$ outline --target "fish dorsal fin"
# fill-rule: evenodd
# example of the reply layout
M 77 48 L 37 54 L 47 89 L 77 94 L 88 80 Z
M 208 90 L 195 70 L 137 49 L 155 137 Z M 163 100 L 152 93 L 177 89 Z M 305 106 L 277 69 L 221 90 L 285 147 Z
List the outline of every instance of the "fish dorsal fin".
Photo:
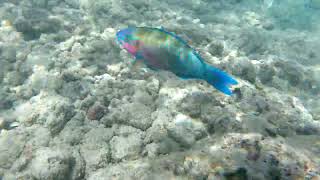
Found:
M 204 62 L 208 62 L 206 61 L 201 57 L 201 53 L 200 52 L 202 51 L 199 51 L 194 48 L 193 48 L 186 42 L 189 42 L 185 40 L 176 34 L 176 33 L 168 31 L 167 29 L 162 26 L 159 27 L 161 28 L 147 28 L 150 29 L 157 30 L 165 33 L 176 38 L 179 41 L 184 44 L 188 47 L 193 50 L 194 54 L 198 57 L 198 59 Z M 190 40 L 191 44 L 193 43 Z
M 174 37 L 181 42 L 193 50 L 194 54 L 196 55 L 198 59 L 204 62 L 208 62 L 202 58 L 201 53 L 202 55 L 201 51 L 200 51 L 196 49 L 191 47 L 190 44 L 192 44 L 191 40 L 189 40 L 189 37 L 188 39 L 189 41 L 187 41 L 182 38 L 175 33 L 173 32 L 167 31 L 163 26 L 159 26 L 162 28 L 160 29 L 159 30 L 170 35 Z
M 185 40 L 179 36 L 174 32 L 173 32 L 166 30 L 162 25 L 160 29 L 157 30 L 159 30 L 174 37 L 179 41 L 188 46 L 189 46 L 187 42 L 189 42 Z

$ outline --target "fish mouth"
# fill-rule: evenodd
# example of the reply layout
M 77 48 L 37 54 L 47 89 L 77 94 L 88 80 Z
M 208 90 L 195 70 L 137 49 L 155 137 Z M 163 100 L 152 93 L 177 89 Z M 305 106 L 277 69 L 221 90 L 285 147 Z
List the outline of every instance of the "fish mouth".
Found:
M 123 48 L 123 44 L 124 42 L 121 37 L 120 38 L 119 32 L 121 32 L 121 30 L 119 30 L 116 35 L 115 40 L 115 44 L 121 47 L 122 48 Z

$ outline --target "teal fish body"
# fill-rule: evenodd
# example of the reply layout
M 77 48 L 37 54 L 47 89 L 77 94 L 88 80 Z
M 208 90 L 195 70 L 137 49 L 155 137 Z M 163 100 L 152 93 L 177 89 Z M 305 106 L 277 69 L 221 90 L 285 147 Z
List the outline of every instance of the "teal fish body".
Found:
M 204 62 L 198 53 L 179 37 L 174 34 L 161 29 L 144 27 L 136 27 L 132 28 L 128 28 L 121 30 L 117 33 L 117 40 L 120 45 L 135 57 L 136 61 L 141 61 L 146 64 L 150 68 L 156 70 L 165 70 L 170 71 L 179 77 L 186 79 L 192 78 L 205 80 L 219 90 L 227 95 L 231 95 L 232 91 L 229 89 L 229 85 L 237 84 L 236 80 L 231 77 L 222 71 Z

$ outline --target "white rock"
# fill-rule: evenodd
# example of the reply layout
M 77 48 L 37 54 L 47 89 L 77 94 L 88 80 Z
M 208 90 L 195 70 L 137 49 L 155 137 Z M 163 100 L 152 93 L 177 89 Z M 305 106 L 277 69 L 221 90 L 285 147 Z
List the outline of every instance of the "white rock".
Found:
M 37 150 L 36 154 L 35 152 L 35 157 L 32 161 L 30 166 L 31 172 L 34 178 L 41 179 L 63 179 L 69 176 L 71 172 L 70 169 L 72 166 L 72 158 L 70 154 L 66 151 L 61 149 L 53 149 L 46 147 Z
M 197 122 L 193 120 L 189 117 L 185 115 L 181 114 L 178 114 L 175 118 L 173 122 L 169 124 L 168 131 L 169 136 L 179 143 L 183 146 L 187 147 L 192 146 L 195 142 L 197 138 L 200 138 L 204 136 L 206 132 L 206 130 L 204 126 L 201 122 Z
M 110 143 L 111 147 L 111 158 L 117 161 L 128 159 L 135 159 L 139 158 L 139 154 L 141 153 L 142 147 L 142 141 L 141 137 L 134 134 L 133 134 L 126 137 L 119 136 L 115 136 L 111 139 Z
M 26 134 L 20 132 L 15 130 L 6 131 L 2 130 L 0 136 L 0 168 L 4 168 L 9 169 L 17 158 L 18 158 L 23 150 L 25 144 L 27 139 L 26 138 Z

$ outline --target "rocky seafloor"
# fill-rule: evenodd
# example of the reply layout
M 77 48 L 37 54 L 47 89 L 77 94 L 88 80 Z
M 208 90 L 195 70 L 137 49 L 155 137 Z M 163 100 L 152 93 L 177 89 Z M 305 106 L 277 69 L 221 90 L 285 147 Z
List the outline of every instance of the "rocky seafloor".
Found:
M 278 6 L 266 8 L 259 3 L 255 5 L 237 0 L 215 0 L 174 1 L 138 0 L 129 1 L 109 0 L 1 0 L 0 5 L 0 132 L 0 180 L 7 180 L 54 180 L 167 179 L 227 180 L 264 179 L 320 180 L 320 50 L 320 28 L 316 13 L 305 15 L 294 8 L 283 10 Z M 191 43 L 208 62 L 232 74 L 239 82 L 234 95 L 228 98 L 201 80 L 183 80 L 168 72 L 132 67 L 132 58 L 114 42 L 116 30 L 132 25 L 139 26 L 163 27 L 178 34 Z

